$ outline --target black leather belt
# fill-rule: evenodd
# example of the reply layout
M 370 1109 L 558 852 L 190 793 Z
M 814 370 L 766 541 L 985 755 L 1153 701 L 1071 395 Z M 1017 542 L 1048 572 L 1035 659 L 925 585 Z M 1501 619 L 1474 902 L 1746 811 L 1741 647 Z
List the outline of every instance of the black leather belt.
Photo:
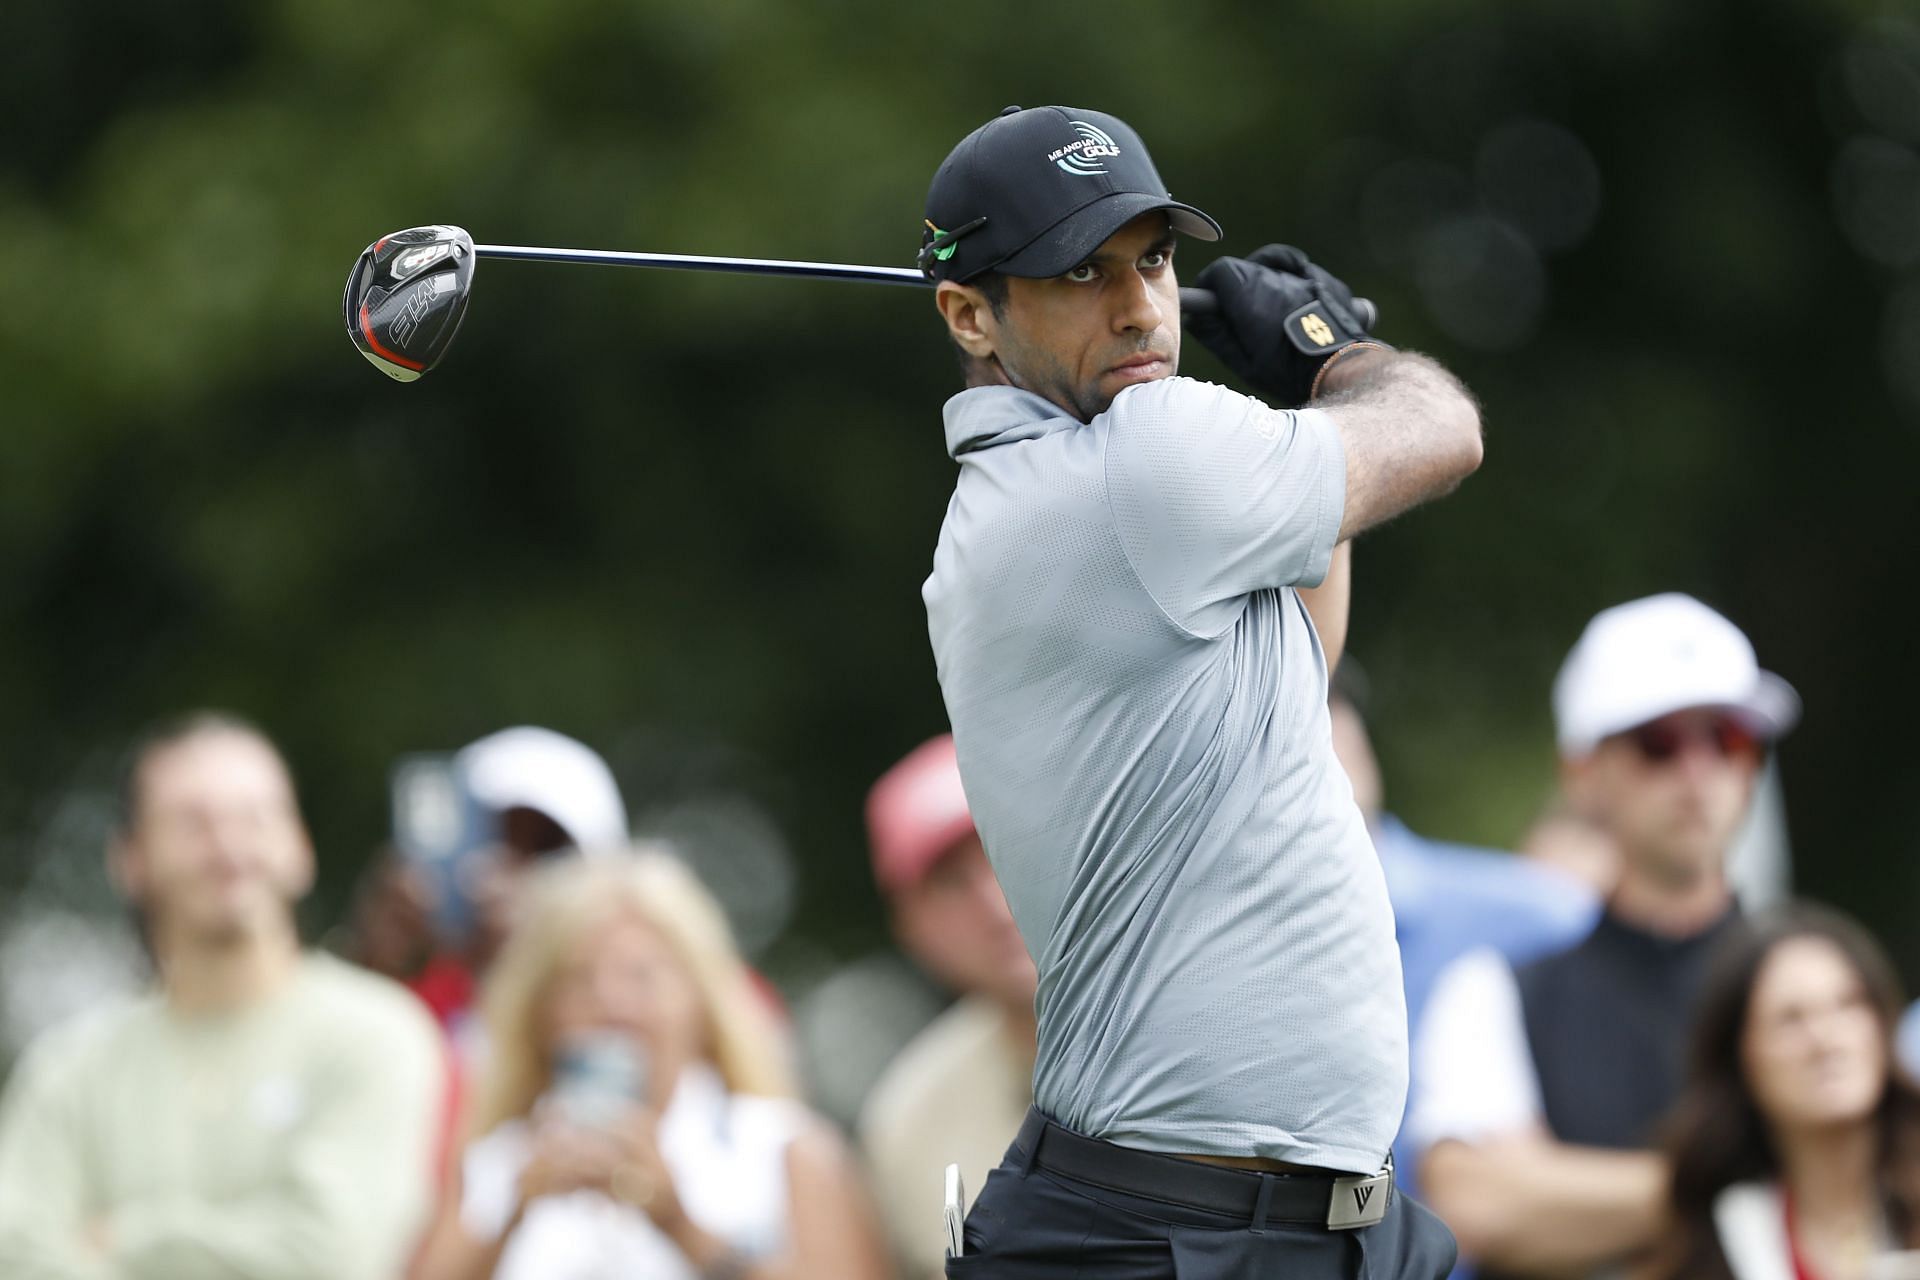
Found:
M 1252 1226 L 1280 1224 L 1319 1226 L 1333 1231 L 1371 1226 L 1385 1217 L 1394 1193 L 1391 1164 L 1376 1175 L 1284 1174 L 1234 1169 L 1120 1146 L 1088 1137 L 1059 1126 L 1037 1110 L 1029 1110 L 1014 1143 L 1034 1166 L 1104 1189 L 1244 1219 Z

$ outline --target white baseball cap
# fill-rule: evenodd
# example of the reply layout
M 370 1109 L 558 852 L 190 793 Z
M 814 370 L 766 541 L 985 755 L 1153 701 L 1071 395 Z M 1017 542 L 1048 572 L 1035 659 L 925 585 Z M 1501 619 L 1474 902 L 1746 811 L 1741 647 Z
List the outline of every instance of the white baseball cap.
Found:
M 1751 642 L 1733 623 L 1698 600 L 1680 593 L 1666 593 L 1614 606 L 1594 616 L 1560 669 L 1552 688 L 1558 747 L 1563 758 L 1588 756 L 1602 739 L 1682 710 L 1713 707 L 1736 715 L 1765 741 L 1787 733 L 1800 718 L 1801 698 L 1784 679 L 1759 667 Z
M 469 790 L 480 805 L 496 813 L 513 808 L 530 808 L 554 820 L 581 851 L 598 852 L 622 849 L 630 843 L 623 799 L 612 773 L 602 757 L 582 743 L 546 728 L 523 726 L 498 731 L 463 748 L 455 759 L 464 772 Z

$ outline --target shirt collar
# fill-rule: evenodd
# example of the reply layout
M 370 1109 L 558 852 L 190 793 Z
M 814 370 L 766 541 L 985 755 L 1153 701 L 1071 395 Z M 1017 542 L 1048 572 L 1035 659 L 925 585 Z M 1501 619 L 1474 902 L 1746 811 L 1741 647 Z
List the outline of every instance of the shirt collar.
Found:
M 957 460 L 965 453 L 1015 441 L 1035 439 L 1084 424 L 1063 414 L 1060 408 L 1036 393 L 1012 386 L 998 385 L 968 388 L 950 398 L 944 406 L 944 422 L 948 453 Z
M 1611 940 L 1616 944 L 1645 954 L 1674 957 L 1709 951 L 1722 937 L 1743 925 L 1745 919 L 1737 900 L 1730 904 L 1722 915 L 1699 932 L 1680 937 L 1655 933 L 1615 916 L 1610 904 L 1604 909 L 1596 926 L 1595 933 Z

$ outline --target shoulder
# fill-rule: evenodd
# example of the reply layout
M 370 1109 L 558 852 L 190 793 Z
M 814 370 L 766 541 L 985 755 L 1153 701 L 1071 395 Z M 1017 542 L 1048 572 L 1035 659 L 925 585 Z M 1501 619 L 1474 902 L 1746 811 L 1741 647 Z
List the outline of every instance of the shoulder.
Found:
M 779 1148 L 793 1142 L 820 1122 L 811 1109 L 797 1099 L 750 1094 L 730 1094 L 726 1102 L 729 1126 L 737 1144 Z
M 1784 1206 L 1777 1187 L 1770 1183 L 1748 1182 L 1734 1184 L 1722 1190 L 1715 1198 L 1712 1213 L 1717 1236 L 1732 1273 L 1740 1280 L 1793 1280 L 1795 1270 L 1785 1227 Z
M 993 1049 L 1000 1036 L 1001 1023 L 998 1012 L 984 1002 L 963 997 L 933 1020 L 896 1055 L 868 1096 L 857 1125 L 864 1141 L 884 1140 L 891 1135 L 916 1133 L 927 1110 L 944 1104 L 952 1083 L 973 1071 L 980 1055 Z
M 134 1064 L 146 1059 L 141 1046 L 161 1025 L 164 1010 L 157 994 L 114 1001 L 53 1026 L 34 1038 L 22 1055 L 14 1071 L 18 1087 L 51 1088 L 62 1082 L 80 1083 L 91 1073 L 116 1064 Z
M 1288 457 L 1301 448 L 1330 459 L 1339 452 L 1339 430 L 1333 419 L 1319 409 L 1277 409 L 1225 386 L 1175 376 L 1121 390 L 1107 411 L 1093 419 L 1093 433 L 1105 443 L 1109 471 L 1188 477 L 1210 494 L 1228 473 L 1270 473 L 1269 460 Z
M 786 1105 L 792 1109 L 784 1118 L 786 1163 L 791 1179 L 803 1185 L 830 1186 L 837 1184 L 854 1185 L 864 1176 L 849 1144 L 835 1125 L 802 1104 L 792 1101 Z M 763 1103 L 776 1100 L 760 1099 Z
M 1110 406 L 1096 421 L 1105 420 L 1111 428 L 1130 427 L 1147 427 L 1173 422 L 1239 421 L 1254 411 L 1274 413 L 1259 401 L 1220 385 L 1186 377 L 1174 376 L 1132 386 L 1120 391 Z
M 399 984 L 322 952 L 304 958 L 299 991 L 303 1015 L 325 1028 L 330 1038 L 346 1047 L 356 1040 L 371 1052 L 388 1053 L 399 1047 L 438 1052 L 440 1039 L 436 1024 L 418 997 Z

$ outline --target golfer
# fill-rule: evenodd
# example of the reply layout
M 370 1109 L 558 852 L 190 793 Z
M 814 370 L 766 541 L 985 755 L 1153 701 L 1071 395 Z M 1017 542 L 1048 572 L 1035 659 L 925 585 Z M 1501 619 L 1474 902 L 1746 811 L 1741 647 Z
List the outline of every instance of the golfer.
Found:
M 930 184 L 921 256 L 968 385 L 945 405 L 946 442 L 960 470 L 924 594 L 937 666 L 973 816 L 1039 974 L 1035 1107 L 973 1204 L 951 1277 L 1442 1277 L 1453 1263 L 1453 1240 L 1436 1218 L 1394 1192 L 1387 1156 L 1406 1092 L 1406 1025 L 1394 930 L 1382 874 L 1330 741 L 1326 683 L 1345 634 L 1351 538 L 1457 485 L 1482 457 L 1477 406 L 1435 362 L 1374 343 L 1341 282 L 1282 245 L 1214 263 L 1198 277 L 1218 306 L 1195 331 L 1262 399 L 1176 376 L 1182 339 L 1176 238 L 1218 239 L 1215 221 L 1169 195 L 1136 132 L 1094 110 L 1010 107 L 957 145 Z

